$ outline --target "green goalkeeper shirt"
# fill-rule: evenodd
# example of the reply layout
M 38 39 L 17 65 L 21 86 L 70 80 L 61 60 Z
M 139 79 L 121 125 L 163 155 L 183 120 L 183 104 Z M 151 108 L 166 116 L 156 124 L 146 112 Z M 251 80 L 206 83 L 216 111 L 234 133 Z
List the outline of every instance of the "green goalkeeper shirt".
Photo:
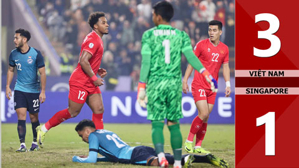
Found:
M 140 78 L 140 82 L 147 82 L 147 79 L 152 77 L 167 78 L 182 78 L 181 67 L 181 57 L 182 53 L 184 53 L 189 63 L 198 71 L 202 69 L 203 67 L 199 60 L 197 58 L 192 51 L 190 39 L 186 32 L 178 30 L 174 28 L 169 25 L 159 25 L 144 32 L 142 39 L 142 47 L 141 51 L 142 57 L 142 62 Z

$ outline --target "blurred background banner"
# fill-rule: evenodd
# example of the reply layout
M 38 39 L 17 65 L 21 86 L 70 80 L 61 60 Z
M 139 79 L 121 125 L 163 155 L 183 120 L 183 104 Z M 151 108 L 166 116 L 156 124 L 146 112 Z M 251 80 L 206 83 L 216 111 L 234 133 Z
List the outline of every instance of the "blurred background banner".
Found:
M 68 92 L 69 88 L 69 76 L 61 76 L 57 77 L 53 76 L 48 76 L 47 79 L 46 91 L 57 92 Z M 117 80 L 118 80 L 118 82 L 113 90 L 113 91 L 128 92 L 132 90 L 132 79 L 128 76 L 119 76 Z M 218 93 L 224 92 L 225 90 L 225 82 L 222 76 L 218 80 L 219 89 L 218 87 Z M 105 76 L 104 81 L 105 79 L 104 84 L 100 88 L 101 91 L 110 91 L 106 84 L 107 82 Z M 2 76 L 2 82 L 3 82 L 2 86 L 2 90 L 5 91 L 6 83 L 5 84 L 7 75 L 3 75 L 5 76 Z M 232 90 L 234 93 L 235 81 L 235 80 L 236 79 L 232 78 L 230 79 L 231 83 Z M 16 77 L 14 77 L 12 82 L 11 84 L 11 88 L 14 88 L 16 79 Z M 189 88 L 191 88 L 191 84 L 193 79 L 191 76 L 188 80 Z
M 102 94 L 105 112 L 104 113 L 104 123 L 151 123 L 146 119 L 147 113 L 146 109 L 141 108 L 136 99 L 136 92 L 113 92 L 107 91 Z M 209 124 L 234 124 L 235 112 L 234 94 L 231 95 L 231 97 L 225 97 L 225 93 L 219 93 L 216 98 L 214 107 L 209 119 Z M 47 101 L 40 106 L 39 121 L 44 124 L 50 118 L 59 110 L 64 109 L 68 106 L 68 99 L 67 101 L 68 93 L 66 92 L 47 92 Z M 3 91 L 1 94 L 1 99 L 6 101 L 1 103 L 1 119 L 3 123 L 18 123 L 17 115 L 14 109 L 14 105 L 13 98 L 10 100 L 4 98 L 5 94 Z M 191 123 L 194 118 L 197 114 L 197 110 L 191 93 L 187 94 L 183 94 L 182 102 L 182 106 L 184 118 L 179 121 L 182 123 Z M 91 119 L 92 113 L 88 106 L 85 104 L 78 116 L 72 119 L 65 121 L 67 123 L 76 123 L 84 119 Z M 27 122 L 31 122 L 28 116 L 27 118 Z
M 90 13 L 96 11 L 104 11 L 110 27 L 108 35 L 103 36 L 104 50 L 101 67 L 107 69 L 108 75 L 104 78 L 105 84 L 100 87 L 103 94 L 103 101 L 105 105 L 105 122 L 126 122 L 130 120 L 134 120 L 134 122 L 147 122 L 145 118 L 137 115 L 135 105 L 134 106 L 141 65 L 141 37 L 144 31 L 154 26 L 151 19 L 152 11 L 152 6 L 160 0 L 11 0 L 9 1 L 2 1 L 2 18 L 1 61 L 2 91 L 5 91 L 6 81 L 6 76 L 10 51 L 15 48 L 13 41 L 14 31 L 19 28 L 29 29 L 32 37 L 29 42 L 29 45 L 41 51 L 45 59 L 47 78 L 47 99 L 40 114 L 41 122 L 46 121 L 56 112 L 67 107 L 68 91 L 68 83 L 69 77 L 73 70 L 78 64 L 80 49 L 84 38 L 91 30 L 87 20 Z M 219 109 L 215 106 L 214 110 L 211 114 L 209 121 L 211 123 L 234 123 L 234 80 L 235 58 L 234 36 L 235 26 L 235 5 L 234 0 L 167 0 L 172 3 L 175 11 L 175 15 L 171 21 L 171 26 L 188 32 L 193 48 L 198 41 L 208 38 L 208 21 L 215 19 L 220 20 L 223 24 L 223 33 L 220 40 L 229 46 L 229 64 L 231 71 L 231 80 L 232 86 L 231 105 L 232 117 L 228 119 L 219 117 Z M 124 102 L 126 96 L 131 97 L 131 117 L 125 117 L 123 113 L 119 113 L 122 118 L 113 117 L 111 109 L 113 104 L 112 97 L 115 96 Z M 2 96 L 0 107 L 2 112 L 1 116 L 5 116 L 7 122 L 17 122 L 13 114 L 9 119 L 7 111 L 9 111 L 8 100 Z M 218 97 L 216 101 L 216 105 L 219 101 L 224 92 L 225 83 L 223 77 L 221 68 L 219 74 L 219 86 Z M 90 117 L 91 111 L 84 105 L 84 109 L 77 119 L 71 119 L 70 122 L 77 122 L 83 117 Z M 182 75 L 184 74 L 188 64 L 186 58 L 182 55 L 181 64 Z M 182 122 L 191 123 L 191 119 L 195 114 L 191 117 L 182 119 Z M 14 89 L 16 73 L 10 89 Z M 191 84 L 193 77 L 193 73 L 188 81 L 189 86 Z M 187 95 L 192 99 L 192 95 Z

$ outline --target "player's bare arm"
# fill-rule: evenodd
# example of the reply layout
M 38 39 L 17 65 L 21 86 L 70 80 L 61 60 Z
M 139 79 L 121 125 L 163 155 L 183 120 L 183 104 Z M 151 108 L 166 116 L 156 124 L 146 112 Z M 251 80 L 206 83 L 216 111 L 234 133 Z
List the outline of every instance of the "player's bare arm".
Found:
M 183 92 L 186 94 L 189 90 L 188 84 L 187 83 L 188 79 L 190 76 L 193 70 L 193 67 L 189 64 L 187 67 L 183 80 L 183 86 L 182 84 L 183 88 Z
M 9 66 L 7 74 L 7 78 L 6 91 L 6 96 L 8 99 L 9 101 L 11 97 L 11 92 L 10 85 L 12 81 L 14 74 L 14 67 L 10 66 Z
M 231 93 L 230 81 L 230 72 L 229 63 L 225 63 L 224 65 L 223 63 L 223 76 L 226 83 L 225 94 L 226 97 L 229 97 Z
M 43 68 L 39 68 L 38 70 L 40 74 L 41 84 L 41 92 L 39 98 L 41 103 L 45 102 L 46 97 L 45 93 L 46 83 L 46 76 L 45 67 L 41 67 Z
M 90 65 L 89 60 L 91 59 L 92 55 L 88 52 L 84 50 L 83 49 L 81 57 L 80 58 L 79 62 L 84 72 L 91 78 L 93 78 L 94 75 L 95 77 L 95 75 Z M 103 85 L 103 82 L 104 80 L 100 78 L 98 78 L 93 82 L 95 86 L 99 86 Z

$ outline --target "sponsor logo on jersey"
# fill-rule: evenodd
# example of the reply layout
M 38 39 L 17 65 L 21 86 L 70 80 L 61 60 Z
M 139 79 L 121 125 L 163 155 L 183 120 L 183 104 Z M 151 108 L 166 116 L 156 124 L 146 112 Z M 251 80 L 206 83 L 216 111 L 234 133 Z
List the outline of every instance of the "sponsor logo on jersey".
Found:
M 27 62 L 28 64 L 32 64 L 33 62 L 33 60 L 31 56 L 28 56 Z
M 210 48 L 208 48 L 208 52 L 210 52 Z
M 20 61 L 18 60 L 20 59 L 16 60 L 14 61 L 16 62 Z
M 89 43 L 89 48 L 93 48 L 94 44 L 93 43 Z
M 219 51 L 221 52 L 219 53 L 224 54 L 224 51 L 222 50 Z

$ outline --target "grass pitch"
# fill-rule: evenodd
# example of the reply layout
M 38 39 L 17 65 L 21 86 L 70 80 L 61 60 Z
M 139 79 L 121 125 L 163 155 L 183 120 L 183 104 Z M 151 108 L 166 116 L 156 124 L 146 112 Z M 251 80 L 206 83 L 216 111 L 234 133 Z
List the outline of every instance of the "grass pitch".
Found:
M 18 153 L 14 152 L 19 148 L 19 143 L 17 131 L 17 124 L 2 124 L 2 146 L 1 160 L 2 168 L 30 168 L 34 167 L 39 168 L 78 168 L 85 167 L 94 168 L 103 167 L 132 168 L 143 167 L 145 166 L 140 166 L 120 164 L 104 162 L 99 162 L 95 164 L 77 163 L 72 163 L 72 156 L 77 155 L 88 155 L 88 144 L 84 143 L 74 130 L 76 124 L 62 124 L 50 130 L 47 134 L 45 139 L 44 148 L 38 151 L 22 153 Z M 224 159 L 229 162 L 229 167 L 234 168 L 235 154 L 234 150 L 235 148 L 235 142 L 234 125 L 208 125 L 207 133 L 203 142 L 203 147 L 219 157 Z M 116 133 L 127 143 L 132 146 L 144 145 L 153 147 L 151 136 L 151 125 L 147 124 L 105 124 L 105 129 L 110 130 Z M 165 152 L 172 153 L 169 136 L 169 132 L 166 126 L 164 128 L 165 148 Z M 32 133 L 31 124 L 27 124 L 26 145 L 29 150 L 32 140 Z M 190 128 L 190 124 L 186 125 L 181 125 L 181 129 L 184 143 Z M 216 166 L 203 163 L 199 164 L 193 164 L 193 167 L 204 168 L 211 168 Z M 183 149 L 183 154 L 187 153 Z

